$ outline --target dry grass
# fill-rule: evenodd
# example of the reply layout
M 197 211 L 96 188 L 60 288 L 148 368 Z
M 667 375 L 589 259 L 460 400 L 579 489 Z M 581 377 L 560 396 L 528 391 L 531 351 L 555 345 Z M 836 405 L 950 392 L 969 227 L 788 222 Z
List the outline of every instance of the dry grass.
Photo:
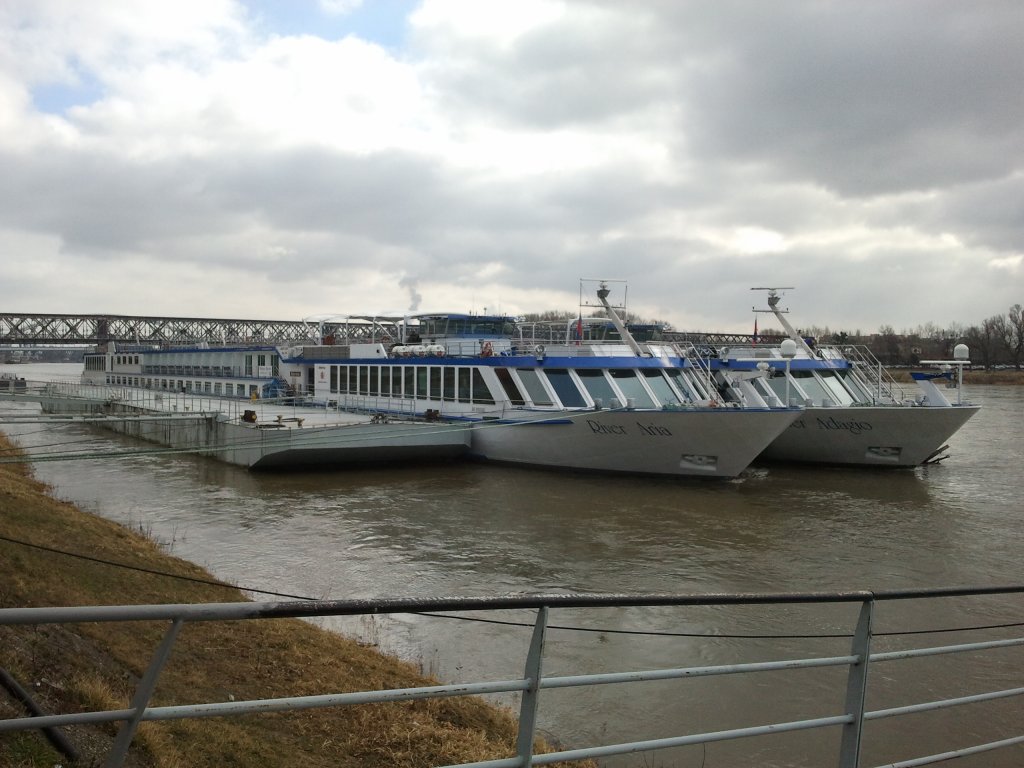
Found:
M 447 764 L 512 756 L 517 724 L 511 716 L 477 699 L 459 698 L 402 703 L 340 707 L 288 713 L 145 723 L 133 743 L 129 765 L 163 768 L 290 765 L 374 768 Z M 159 682 L 153 704 L 160 705 L 436 685 L 408 664 L 298 620 L 205 622 L 185 626 Z M 151 623 L 0 628 L 0 664 L 23 683 L 49 712 L 126 708 L 135 685 L 167 625 Z M 0 607 L 21 606 L 224 602 L 245 600 L 241 592 L 125 570 L 0 541 Z M 150 539 L 52 498 L 21 464 L 0 465 L 0 535 L 45 546 L 68 549 L 96 557 L 202 578 L 211 577 L 195 565 L 166 555 Z M 60 760 L 37 733 L 0 734 L 0 766 L 52 766 Z M 92 766 L 110 749 L 115 725 L 67 728 L 68 736 Z M 0 717 L 22 716 L 17 707 L 0 695 Z

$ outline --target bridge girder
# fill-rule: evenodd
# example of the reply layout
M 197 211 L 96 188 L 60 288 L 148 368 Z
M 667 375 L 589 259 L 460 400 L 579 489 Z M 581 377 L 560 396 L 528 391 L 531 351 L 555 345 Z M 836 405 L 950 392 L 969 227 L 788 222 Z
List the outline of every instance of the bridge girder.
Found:
M 141 316 L 0 313 L 0 344 L 11 345 L 38 344 L 99 344 L 111 341 L 127 344 L 182 344 L 203 342 L 228 343 L 311 343 L 319 331 L 317 326 L 301 321 L 157 317 Z
M 319 343 L 319 333 L 325 336 L 342 335 L 352 341 L 379 339 L 380 329 L 369 325 L 348 325 L 342 322 L 325 322 L 321 324 L 304 321 L 240 319 L 186 318 L 148 316 L 0 313 L 0 345 L 94 345 L 112 341 L 123 344 L 185 344 L 202 342 L 235 344 L 256 343 L 278 344 Z M 668 341 L 714 346 L 750 344 L 753 336 L 746 334 L 665 332 L 662 337 Z M 778 343 L 782 338 L 763 335 L 758 339 L 763 343 Z

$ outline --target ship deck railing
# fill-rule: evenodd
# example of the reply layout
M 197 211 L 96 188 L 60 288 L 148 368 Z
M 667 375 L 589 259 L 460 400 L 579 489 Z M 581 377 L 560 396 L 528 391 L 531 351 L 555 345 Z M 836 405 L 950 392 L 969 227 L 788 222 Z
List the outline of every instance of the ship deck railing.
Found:
M 306 393 L 263 398 L 239 397 L 192 391 L 183 392 L 171 390 L 142 388 L 109 384 L 91 384 L 74 381 L 27 381 L 25 388 L 19 388 L 12 396 L 0 390 L 0 395 L 7 399 L 33 402 L 62 401 L 66 403 L 78 403 L 81 407 L 76 412 L 109 413 L 112 408 L 145 414 L 218 419 L 232 421 L 239 421 L 246 411 L 255 411 L 261 422 L 276 421 L 278 415 L 300 417 L 305 412 L 324 412 L 325 404 Z
M 866 345 L 844 345 L 838 349 L 842 355 L 853 364 L 855 374 L 859 376 L 878 403 L 890 402 L 901 403 L 908 401 L 908 395 L 903 388 L 892 376 Z
M 814 358 L 824 361 L 848 361 L 852 366 L 846 370 L 846 375 L 854 377 L 857 382 L 856 390 L 851 392 L 857 402 L 866 405 L 911 404 L 910 396 L 893 377 L 868 347 L 861 345 L 823 345 L 813 348 Z M 772 360 L 777 362 L 785 359 L 778 343 L 762 343 L 754 344 L 748 339 L 743 339 L 741 343 L 721 348 L 715 355 L 738 360 Z M 805 350 L 800 350 L 797 359 L 811 359 Z M 864 401 L 865 394 L 869 399 Z
M 891 680 L 899 663 L 936 656 L 995 654 L 1024 646 L 1022 622 L 998 623 L 980 618 L 986 610 L 994 610 L 997 595 L 1014 603 L 1010 610 L 1019 610 L 1024 586 L 962 587 L 918 590 L 692 595 L 588 595 L 566 594 L 461 598 L 219 603 L 175 605 L 131 605 L 0 609 L 0 626 L 30 626 L 104 622 L 163 622 L 165 629 L 127 708 L 0 719 L 0 733 L 44 729 L 53 736 L 62 726 L 121 723 L 105 766 L 123 766 L 140 722 L 213 717 L 452 697 L 514 694 L 518 699 L 518 739 L 505 758 L 460 764 L 480 768 L 510 768 L 652 752 L 678 747 L 828 729 L 837 735 L 838 750 L 829 763 L 844 768 L 860 768 L 870 723 L 1020 697 L 1024 692 L 1022 682 L 989 674 L 964 682 L 995 687 L 939 698 L 872 709 L 867 706 L 872 679 Z M 508 624 L 509 611 L 531 615 L 521 675 L 510 679 L 475 680 L 407 688 L 212 702 L 185 702 L 153 706 L 152 699 L 182 628 L 191 622 L 400 614 L 462 616 Z M 534 750 L 541 701 L 552 691 L 599 687 L 620 702 L 625 695 L 616 685 L 676 680 L 680 701 L 687 701 L 686 688 L 697 678 L 791 673 L 801 669 L 824 675 L 828 669 L 847 670 L 833 707 L 796 719 L 771 718 L 758 724 L 688 733 L 675 733 L 612 744 L 584 745 L 538 755 Z M 738 658 L 730 663 L 669 668 L 612 670 L 593 674 L 550 675 L 544 672 L 555 630 L 581 629 L 551 623 L 552 613 L 571 610 L 574 622 L 584 615 L 641 610 L 689 610 L 711 606 L 718 621 L 726 611 L 746 606 L 766 606 L 780 614 L 797 606 L 832 612 L 825 623 L 838 626 L 832 634 L 747 635 L 756 638 L 836 638 L 841 652 L 797 658 Z M 979 626 L 884 633 L 902 637 L 930 637 L 929 632 L 1000 631 L 995 639 L 876 651 L 874 621 L 880 603 L 953 598 L 971 600 L 966 612 Z M 1020 718 L 1007 718 L 1017 729 L 995 739 L 884 763 L 891 768 L 928 765 L 1024 744 Z M 779 699 L 772 711 L 784 711 L 789 686 L 777 685 L 770 689 Z M 1020 676 L 1021 664 L 1005 663 L 1006 677 Z M 846 605 L 846 624 L 836 621 L 834 609 Z M 946 734 L 967 739 L 974 729 L 964 727 L 964 733 Z M 800 755 L 792 755 L 793 763 L 807 764 Z M 884 664 L 885 672 L 870 673 Z M 919 718 L 909 727 L 920 728 Z

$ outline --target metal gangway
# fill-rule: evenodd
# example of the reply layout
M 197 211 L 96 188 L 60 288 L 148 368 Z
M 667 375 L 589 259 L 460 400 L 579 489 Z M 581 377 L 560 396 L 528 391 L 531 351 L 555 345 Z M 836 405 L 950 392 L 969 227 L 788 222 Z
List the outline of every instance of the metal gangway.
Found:
M 480 768 L 511 768 L 652 752 L 669 748 L 819 729 L 839 729 L 841 736 L 834 764 L 844 768 L 859 768 L 866 723 L 1024 695 L 1023 685 L 873 710 L 865 706 L 874 668 L 929 656 L 987 653 L 1024 644 L 1023 622 L 991 625 L 969 629 L 1001 629 L 1007 636 L 992 640 L 879 652 L 873 649 L 875 607 L 884 602 L 960 597 L 975 600 L 982 606 L 995 595 L 1024 595 L 1024 586 L 940 588 L 927 590 L 693 595 L 589 595 L 567 594 L 467 598 L 215 603 L 182 605 L 136 605 L 0 609 L 0 626 L 103 622 L 163 622 L 167 627 L 127 709 L 17 718 L 0 721 L 0 733 L 81 724 L 122 723 L 105 765 L 123 766 L 137 727 L 143 721 L 214 717 L 450 697 L 513 693 L 520 697 L 516 751 L 505 758 L 467 764 Z M 395 614 L 434 614 L 438 612 L 484 612 L 488 616 L 511 609 L 533 611 L 535 618 L 521 678 L 462 682 L 423 687 L 260 699 L 150 706 L 150 699 L 183 626 L 191 622 Z M 849 638 L 849 651 L 838 655 L 747 661 L 716 665 L 549 676 L 544 671 L 551 613 L 565 609 L 603 610 L 757 606 L 818 606 L 842 603 L 856 608 L 856 619 L 846 631 L 828 637 Z M 595 686 L 612 687 L 621 684 L 676 680 L 682 687 L 695 678 L 831 669 L 846 669 L 841 709 L 798 720 L 767 722 L 752 726 L 569 749 L 535 755 L 539 701 L 549 691 Z M 1024 744 L 1024 733 L 1013 733 L 994 741 L 885 764 L 890 768 L 911 768 Z
M 867 346 L 860 345 L 844 345 L 839 348 L 841 354 L 854 365 L 855 369 L 868 385 L 876 403 L 901 403 L 905 401 L 907 396 L 903 389 Z

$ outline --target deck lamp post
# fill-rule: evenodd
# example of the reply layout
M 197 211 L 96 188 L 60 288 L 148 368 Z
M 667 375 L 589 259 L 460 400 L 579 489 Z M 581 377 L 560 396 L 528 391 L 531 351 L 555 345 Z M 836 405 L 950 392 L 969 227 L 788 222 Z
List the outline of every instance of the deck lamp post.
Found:
M 955 346 L 953 352 L 953 356 L 957 369 L 957 405 L 961 404 L 963 381 L 963 374 L 964 366 L 970 362 L 969 347 L 965 344 L 960 343 Z
M 797 347 L 796 342 L 789 338 L 782 340 L 780 347 L 780 353 L 785 358 L 786 364 L 786 401 L 785 406 L 790 408 L 790 378 L 791 362 L 797 351 Z

